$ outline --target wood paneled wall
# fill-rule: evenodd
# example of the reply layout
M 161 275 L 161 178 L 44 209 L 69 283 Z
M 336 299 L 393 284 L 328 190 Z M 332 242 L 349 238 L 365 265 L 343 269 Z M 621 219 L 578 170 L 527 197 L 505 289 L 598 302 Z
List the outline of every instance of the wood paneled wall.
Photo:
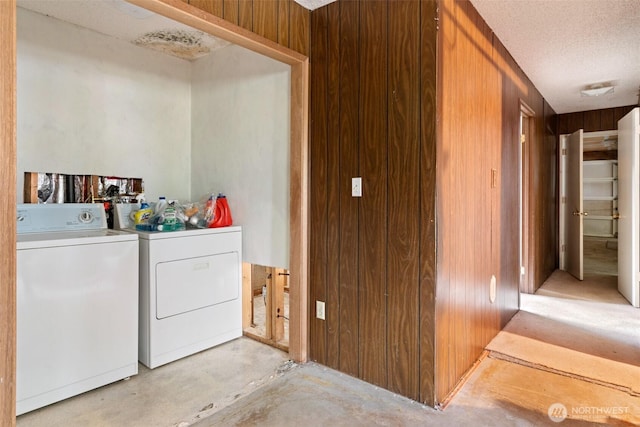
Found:
M 313 360 L 420 401 L 433 404 L 433 385 L 435 233 L 435 79 L 436 1 L 349 0 L 336 2 L 311 13 L 311 192 L 310 301 L 315 315 L 315 301 L 326 302 L 326 320 L 310 318 L 310 356 Z M 351 197 L 351 177 L 362 177 L 363 198 Z
M 586 132 L 590 132 L 612 130 L 616 130 L 618 121 L 636 106 L 629 106 L 587 111 L 561 114 L 558 115 L 558 121 L 557 132 L 559 135 L 572 133 L 582 128 Z
M 310 163 L 310 359 L 430 405 L 443 401 L 493 337 L 518 309 L 519 255 L 519 118 L 521 101 L 534 111 L 534 137 L 525 147 L 529 187 L 530 248 L 528 256 L 529 280 L 542 283 L 555 267 L 557 256 L 557 192 L 555 114 L 468 1 L 440 0 L 439 22 L 435 20 L 437 0 L 340 0 L 308 14 L 291 0 L 184 0 L 227 20 L 311 57 Z M 351 177 L 363 177 L 363 198 L 351 198 Z M 326 320 L 315 319 L 315 301 L 326 302 Z M 497 278 L 497 300 L 489 303 L 489 284 L 492 274 Z M 438 73 L 441 85 L 436 98 L 436 39 L 439 43 Z M 436 148 L 436 117 L 440 118 Z
M 522 102 L 533 111 L 533 136 L 523 147 L 529 186 L 529 207 L 528 216 L 531 233 L 529 264 L 535 272 L 531 277 L 545 278 L 555 269 L 555 260 L 544 251 L 555 252 L 557 238 L 556 151 L 553 123 L 554 113 L 469 2 L 452 0 L 441 0 L 440 4 L 438 67 L 439 76 L 438 101 L 439 120 L 437 154 L 437 237 L 438 245 L 436 307 L 436 402 L 442 402 L 480 355 L 484 347 L 517 311 L 519 304 L 519 165 L 520 159 L 519 117 Z M 497 296 L 495 302 L 489 302 L 491 276 L 497 279 Z
M 0 77 L 0 179 L 2 186 L 0 193 L 0 217 L 4 218 L 0 240 L 0 426 L 15 426 L 15 413 L 16 379 L 15 375 L 16 357 L 16 342 L 15 338 L 16 324 L 16 223 L 13 219 L 16 214 L 16 63 L 16 0 L 2 0 L 0 4 L 0 27 L 2 31 L 0 38 L 0 62 L 2 70 Z
M 309 57 L 310 33 L 310 12 L 293 0 L 182 0 L 198 8 L 255 33 L 265 38 L 303 54 Z

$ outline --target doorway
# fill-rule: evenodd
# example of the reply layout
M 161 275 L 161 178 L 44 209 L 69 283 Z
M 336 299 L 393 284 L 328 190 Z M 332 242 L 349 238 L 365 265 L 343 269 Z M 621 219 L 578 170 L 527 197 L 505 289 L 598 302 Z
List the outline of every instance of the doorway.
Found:
M 585 132 L 580 130 L 570 135 L 560 135 L 559 147 L 560 169 L 560 210 L 559 267 L 578 278 L 585 294 L 590 294 L 590 288 L 609 288 L 612 293 L 617 293 L 618 269 L 618 229 L 617 225 L 618 209 L 618 156 L 617 131 Z M 580 221 L 579 234 L 570 233 L 571 221 Z M 569 156 L 579 156 L 578 162 L 567 160 Z M 577 153 L 569 150 L 578 145 L 582 146 Z M 571 184 L 571 176 L 578 180 L 575 184 Z M 571 187 L 576 187 L 580 190 L 578 195 Z
M 529 191 L 530 183 L 529 176 L 530 172 L 529 163 L 529 144 L 534 140 L 533 136 L 534 124 L 534 111 L 521 101 L 520 108 L 520 120 L 519 163 L 519 190 L 520 256 L 519 288 L 520 292 L 529 293 L 535 293 L 535 284 L 532 279 L 530 264 L 529 249 L 530 235 L 532 232 L 529 228 L 530 221 L 529 220 L 530 209 L 529 204 Z

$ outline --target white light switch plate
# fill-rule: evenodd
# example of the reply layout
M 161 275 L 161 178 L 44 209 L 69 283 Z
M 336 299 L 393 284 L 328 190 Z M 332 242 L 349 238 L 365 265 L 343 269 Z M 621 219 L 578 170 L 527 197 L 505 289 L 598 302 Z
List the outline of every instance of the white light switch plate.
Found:
M 360 177 L 356 177 L 352 178 L 352 197 L 362 197 L 362 178 Z
M 321 301 L 316 301 L 316 318 L 323 320 L 325 320 L 325 303 Z

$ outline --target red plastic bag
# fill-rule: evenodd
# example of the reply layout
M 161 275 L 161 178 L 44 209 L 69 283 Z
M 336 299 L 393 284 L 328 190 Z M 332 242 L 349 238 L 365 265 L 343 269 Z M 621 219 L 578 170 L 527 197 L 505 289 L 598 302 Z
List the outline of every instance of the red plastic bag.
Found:
M 225 195 L 219 194 L 216 200 L 215 209 L 214 219 L 210 227 L 214 228 L 219 227 L 231 226 L 233 222 L 231 212 Z

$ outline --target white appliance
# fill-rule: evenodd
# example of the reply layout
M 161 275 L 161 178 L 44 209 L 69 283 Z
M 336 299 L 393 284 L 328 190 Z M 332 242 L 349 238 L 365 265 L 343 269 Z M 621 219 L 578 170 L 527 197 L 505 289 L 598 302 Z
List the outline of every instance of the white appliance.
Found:
M 17 367 L 16 406 L 18 415 L 116 381 L 137 374 L 138 292 L 138 239 L 136 235 L 107 229 L 105 209 L 102 204 L 20 204 L 17 210 Z
M 242 336 L 242 300 L 241 296 L 242 270 L 242 237 L 241 226 L 162 232 L 150 232 L 127 230 L 139 234 L 140 281 L 139 308 L 139 361 L 150 368 L 154 368 Z M 131 206 L 116 205 L 116 215 L 121 217 L 117 222 L 126 225 Z

